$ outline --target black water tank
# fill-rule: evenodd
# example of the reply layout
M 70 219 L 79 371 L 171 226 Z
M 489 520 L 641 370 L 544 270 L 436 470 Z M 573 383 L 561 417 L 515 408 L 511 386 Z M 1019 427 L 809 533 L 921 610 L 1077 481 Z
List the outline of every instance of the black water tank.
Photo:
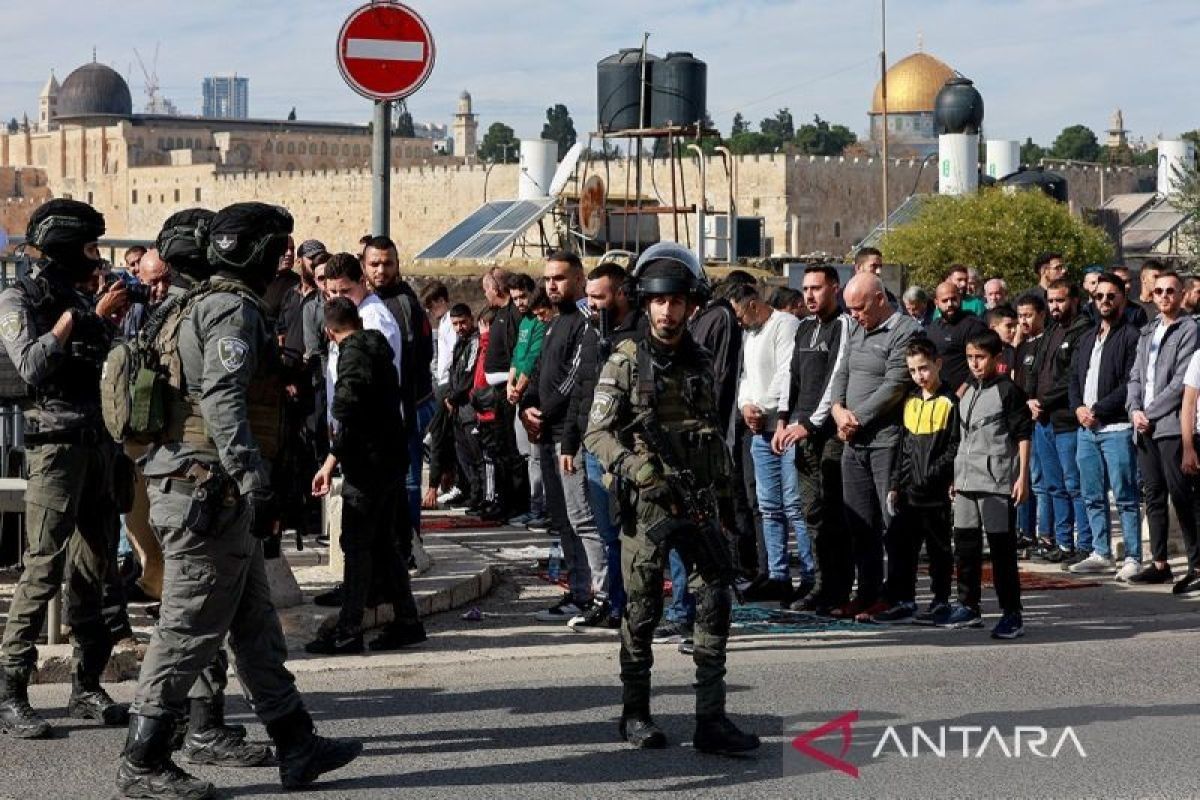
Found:
M 1041 167 L 1029 169 L 1022 167 L 1019 171 L 999 180 L 1000 186 L 1011 187 L 1023 190 L 1038 190 L 1058 201 L 1064 203 L 1068 201 L 1068 183 L 1065 177 L 1056 173 L 1046 171 Z
M 652 127 L 679 126 L 702 123 L 706 117 L 707 65 L 688 52 L 669 52 L 664 60 L 655 64 L 651 79 L 650 121 Z
M 598 122 L 600 131 L 610 132 L 646 127 L 639 119 L 642 103 L 642 69 L 640 48 L 628 48 L 601 60 L 597 63 L 598 96 Z M 646 81 L 648 85 L 652 78 L 656 64 L 661 61 L 657 56 L 646 54 Z M 645 97 L 646 124 L 649 120 L 650 108 L 649 90 Z
M 934 114 L 935 134 L 979 134 L 984 114 L 983 99 L 970 80 L 960 75 L 948 80 L 936 96 Z

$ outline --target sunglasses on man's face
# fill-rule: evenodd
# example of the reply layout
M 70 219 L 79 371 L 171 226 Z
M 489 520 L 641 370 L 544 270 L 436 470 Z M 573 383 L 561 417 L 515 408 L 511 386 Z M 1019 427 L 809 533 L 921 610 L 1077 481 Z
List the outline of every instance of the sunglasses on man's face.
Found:
M 1154 288 L 1152 293 L 1156 296 L 1173 296 L 1177 293 L 1177 289 L 1173 287 L 1167 287 L 1163 288 Z
M 1108 293 L 1103 293 L 1097 292 L 1092 295 L 1094 302 L 1102 302 L 1106 301 L 1111 302 L 1115 302 L 1120 296 L 1119 294 L 1114 292 Z

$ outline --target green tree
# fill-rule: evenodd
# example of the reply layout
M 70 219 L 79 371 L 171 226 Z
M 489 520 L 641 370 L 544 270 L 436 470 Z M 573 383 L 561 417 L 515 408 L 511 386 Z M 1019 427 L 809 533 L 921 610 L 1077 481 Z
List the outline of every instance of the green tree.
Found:
M 1056 158 L 1084 161 L 1096 161 L 1100 154 L 1100 147 L 1095 133 L 1089 128 L 1083 125 L 1073 125 L 1064 129 L 1055 140 L 1051 148 L 1051 155 Z
M 1026 142 L 1021 145 L 1019 158 L 1022 164 L 1031 165 L 1035 164 L 1046 156 L 1046 151 L 1043 147 L 1033 142 L 1031 137 L 1027 137 Z
M 739 134 L 749 132 L 749 125 L 741 113 L 737 112 L 734 116 L 732 122 L 730 134 L 731 137 L 735 136 Z
M 1038 282 L 1032 263 L 1038 252 L 1059 251 L 1076 274 L 1084 265 L 1110 263 L 1114 250 L 1103 231 L 1071 215 L 1067 207 L 1037 191 L 1007 192 L 996 187 L 965 196 L 934 196 L 928 199 L 911 222 L 890 232 L 883 240 L 882 248 L 886 262 L 907 265 L 909 282 L 932 288 L 940 281 L 944 270 L 952 263 L 963 263 L 977 267 L 985 278 L 999 277 L 1006 281 L 1015 295 Z
M 557 104 L 546 110 L 547 121 L 544 125 L 541 132 L 541 138 L 556 141 L 558 145 L 558 160 L 562 159 L 577 140 L 577 135 L 573 121 L 567 108 L 564 104 Z
M 788 108 L 783 108 L 778 110 L 775 116 L 764 119 L 760 123 L 760 130 L 762 134 L 772 138 L 776 141 L 776 145 L 791 141 L 795 136 L 795 131 L 792 114 Z
M 12 117 L 7 124 L 7 132 L 11 134 L 17 133 L 20 129 L 20 125 L 15 117 Z
M 397 102 L 395 110 L 395 119 L 393 127 L 393 134 L 398 137 L 403 138 L 414 138 L 416 134 L 412 116 L 407 107 L 406 101 L 403 99 Z
M 287 121 L 293 121 L 297 120 L 296 107 L 292 107 L 287 117 Z
M 519 159 L 519 143 L 511 127 L 501 122 L 494 122 L 489 127 L 479 145 L 477 155 L 479 159 L 486 162 L 501 163 L 517 163 Z
M 1188 215 L 1183 227 L 1181 240 L 1181 249 L 1190 254 L 1193 258 L 1200 257 L 1200 171 L 1194 168 L 1189 168 L 1181 173 L 1176 171 L 1176 180 L 1177 195 L 1173 199 L 1173 204 L 1181 211 Z
M 845 126 L 840 124 L 831 126 L 829 122 L 815 115 L 813 123 L 801 125 L 795 136 L 795 141 L 803 154 L 833 156 L 840 155 L 847 146 L 857 141 L 857 136 Z
M 748 131 L 732 136 L 726 143 L 733 154 L 745 155 L 771 153 L 779 146 L 777 138 L 762 133 Z

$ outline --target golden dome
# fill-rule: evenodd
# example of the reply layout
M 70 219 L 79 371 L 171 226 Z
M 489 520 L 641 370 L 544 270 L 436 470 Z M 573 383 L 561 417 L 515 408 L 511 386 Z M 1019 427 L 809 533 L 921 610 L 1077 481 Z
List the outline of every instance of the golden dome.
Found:
M 954 70 L 942 61 L 922 52 L 918 52 L 908 56 L 895 63 L 887 72 L 888 98 L 888 113 L 902 113 L 933 112 L 936 96 L 947 80 L 956 74 Z M 881 82 L 876 84 L 871 107 L 871 114 L 883 113 L 882 86 Z

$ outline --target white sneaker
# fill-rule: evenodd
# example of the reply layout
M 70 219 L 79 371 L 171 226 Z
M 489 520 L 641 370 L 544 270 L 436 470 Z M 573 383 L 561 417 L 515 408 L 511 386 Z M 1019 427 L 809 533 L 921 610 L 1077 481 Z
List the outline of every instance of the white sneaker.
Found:
M 1111 557 L 1103 556 L 1096 553 L 1091 553 L 1087 558 L 1080 562 L 1071 566 L 1069 572 L 1077 574 L 1097 574 L 1110 573 L 1114 571 L 1115 567 L 1114 561 Z
M 1136 575 L 1140 573 L 1141 569 L 1141 563 L 1131 558 L 1126 558 L 1123 565 L 1116 574 L 1115 580 L 1119 582 L 1126 582 Z
M 439 504 L 445 504 L 458 499 L 463 495 L 462 491 L 458 486 L 453 486 L 450 490 L 444 493 L 437 495 L 437 500 Z

